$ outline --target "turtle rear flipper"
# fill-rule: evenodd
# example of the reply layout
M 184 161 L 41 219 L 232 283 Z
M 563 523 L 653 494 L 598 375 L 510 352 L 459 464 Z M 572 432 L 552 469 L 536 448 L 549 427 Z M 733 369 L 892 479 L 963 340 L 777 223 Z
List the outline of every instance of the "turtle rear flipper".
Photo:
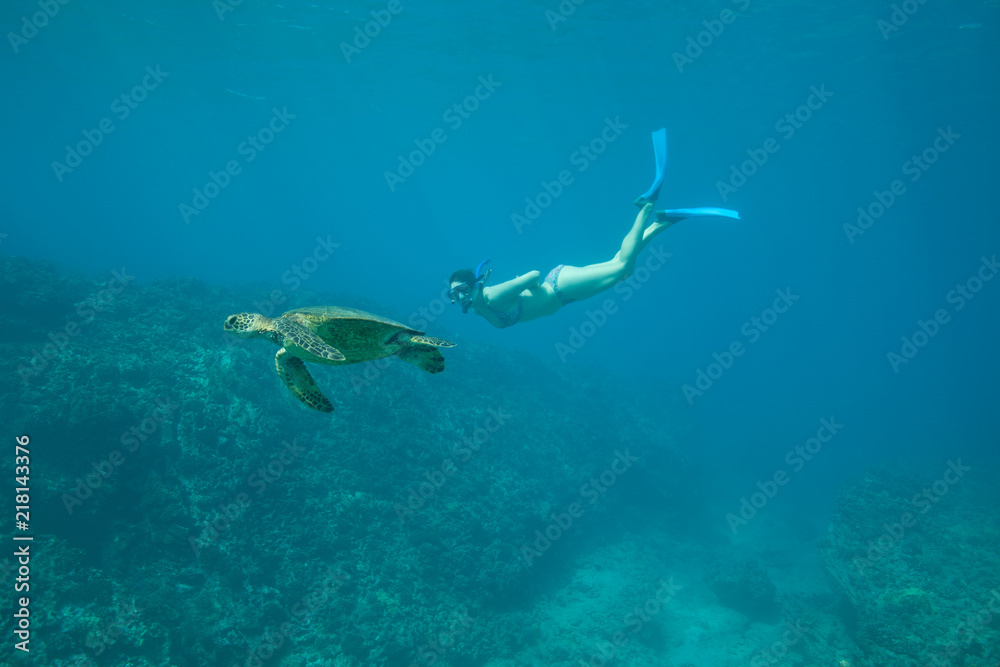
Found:
M 408 337 L 410 342 L 421 345 L 428 345 L 436 347 L 443 347 L 447 348 L 456 346 L 458 344 L 443 339 L 422 335 L 411 335 Z
M 324 341 L 318 335 L 294 322 L 284 318 L 276 318 L 273 322 L 274 329 L 284 337 L 284 346 L 298 348 L 317 357 L 330 361 L 342 361 L 347 358 L 338 350 Z
M 444 369 L 445 363 L 444 356 L 436 347 L 418 345 L 401 348 L 395 355 L 401 359 L 416 366 L 429 373 L 441 373 Z
M 334 407 L 329 400 L 320 390 L 301 359 L 292 355 L 283 348 L 277 352 L 275 359 L 277 373 L 291 393 L 299 400 L 314 410 L 327 413 L 334 411 Z

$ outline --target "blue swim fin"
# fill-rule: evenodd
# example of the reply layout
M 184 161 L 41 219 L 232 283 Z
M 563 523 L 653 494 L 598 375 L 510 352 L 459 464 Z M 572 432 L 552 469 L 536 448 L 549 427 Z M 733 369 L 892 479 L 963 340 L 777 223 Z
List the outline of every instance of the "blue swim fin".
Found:
M 641 208 L 648 203 L 656 203 L 664 178 L 667 160 L 666 128 L 661 128 L 652 133 L 652 138 L 656 167 L 655 179 L 648 191 L 636 199 L 634 203 Z M 658 222 L 669 222 L 674 223 L 687 218 L 698 217 L 724 217 L 739 220 L 739 213 L 735 210 L 707 207 L 702 208 L 680 209 L 673 209 L 656 211 L 655 215 Z
M 664 127 L 652 133 L 656 172 L 653 183 L 647 192 L 636 199 L 634 203 L 641 208 L 647 203 L 655 203 L 659 195 L 659 192 L 663 182 L 667 160 L 666 131 Z
M 659 222 L 668 222 L 675 223 L 681 220 L 694 217 L 725 217 L 733 219 L 740 220 L 739 213 L 734 210 L 710 207 L 700 207 L 702 208 L 680 209 L 674 209 L 655 211 L 655 219 Z

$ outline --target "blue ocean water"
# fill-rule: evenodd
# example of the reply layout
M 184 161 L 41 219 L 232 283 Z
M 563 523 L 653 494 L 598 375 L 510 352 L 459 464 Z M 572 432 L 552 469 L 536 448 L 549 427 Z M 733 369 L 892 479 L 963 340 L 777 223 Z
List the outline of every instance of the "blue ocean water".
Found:
M 316 478 L 294 480 L 254 523 L 333 502 L 346 525 L 355 503 L 329 490 L 353 489 L 372 501 L 348 543 L 299 529 L 282 565 L 356 567 L 342 603 L 309 615 L 310 629 L 282 643 L 269 664 L 436 664 L 835 665 L 1000 665 L 996 620 L 955 635 L 961 614 L 981 608 L 1000 587 L 996 501 L 1000 296 L 996 188 L 1000 8 L 994 2 L 852 2 L 820 5 L 761 0 L 698 2 L 259 2 L 148 3 L 10 0 L 1 8 L 4 153 L 0 251 L 4 260 L 4 436 L 45 434 L 34 454 L 38 531 L 60 545 L 59 559 L 39 554 L 34 654 L 16 650 L 10 632 L 0 655 L 11 664 L 212 664 L 262 658 L 251 644 L 281 624 L 283 614 L 171 619 L 149 600 L 155 550 L 140 535 L 201 530 L 264 456 L 253 444 L 307 433 L 325 446 Z M 458 343 L 439 384 L 411 369 L 368 367 L 369 377 L 314 370 L 318 383 L 345 391 L 332 423 L 288 399 L 262 342 L 231 343 L 220 332 L 226 314 L 327 304 L 323 294 Z M 610 260 L 637 213 L 631 203 L 653 179 L 652 131 L 667 128 L 669 159 L 661 206 L 737 208 L 742 219 L 688 219 L 656 238 L 630 282 L 546 318 L 499 330 L 443 298 L 449 274 L 489 258 L 495 283 L 529 272 Z M 474 434 L 494 400 L 519 406 L 500 460 L 482 464 L 432 510 L 483 503 L 511 523 L 407 537 L 401 544 L 457 550 L 483 580 L 464 587 L 414 564 L 405 592 L 379 589 L 391 551 L 361 568 L 357 544 L 387 544 L 375 527 L 391 524 L 408 479 L 421 480 L 460 431 Z M 647 477 L 609 487 L 615 506 L 539 576 L 504 570 L 497 541 L 519 550 L 576 496 L 553 490 L 601 472 L 624 447 L 668 441 L 672 455 L 648 456 Z M 248 532 L 226 562 L 253 575 L 220 577 L 216 562 L 175 560 L 161 581 L 215 609 L 276 589 L 275 608 L 289 609 L 305 589 L 257 569 L 272 548 Z M 174 402 L 139 466 L 120 466 L 118 496 L 86 504 L 86 523 L 65 504 L 67 493 L 164 392 Z M 877 577 L 857 562 L 905 510 L 925 517 L 911 497 L 930 487 L 934 518 L 894 545 Z M 671 576 L 683 584 L 673 609 L 620 646 L 613 639 L 632 598 L 641 603 Z M 443 610 L 428 627 L 433 589 L 479 619 L 459 650 L 421 651 L 422 640 L 449 624 Z M 115 583 L 115 602 L 96 610 L 54 591 L 90 570 Z M 115 273 L 131 276 L 125 297 L 91 328 L 78 307 Z M 32 364 L 68 321 L 87 326 L 37 377 Z M 808 616 L 821 631 L 767 654 L 788 624 Z M 408 456 L 411 467 L 384 484 L 378 476 Z M 346 638 L 360 617 L 384 630 Z M 133 414 L 106 403 L 116 390 L 129 396 Z M 352 379 L 374 383 L 379 394 L 350 393 Z M 387 635 L 392 626 L 418 627 L 407 642 Z M 175 501 L 188 508 L 165 516 L 146 511 Z M 187 338 L 205 354 L 182 363 Z M 953 555 L 933 539 L 944 535 L 963 550 Z M 145 611 L 125 614 L 127 590 Z M 901 639 L 887 617 L 917 631 Z M 842 536 L 868 517 L 872 531 Z

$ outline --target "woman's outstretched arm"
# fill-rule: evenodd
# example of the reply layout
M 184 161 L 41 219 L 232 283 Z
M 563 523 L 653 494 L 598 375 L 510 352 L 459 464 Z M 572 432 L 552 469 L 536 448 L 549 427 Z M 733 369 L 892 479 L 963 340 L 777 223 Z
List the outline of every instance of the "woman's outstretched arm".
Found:
M 489 304 L 498 309 L 503 310 L 512 307 L 523 290 L 538 287 L 540 272 L 535 270 L 511 280 L 484 288 L 484 296 Z

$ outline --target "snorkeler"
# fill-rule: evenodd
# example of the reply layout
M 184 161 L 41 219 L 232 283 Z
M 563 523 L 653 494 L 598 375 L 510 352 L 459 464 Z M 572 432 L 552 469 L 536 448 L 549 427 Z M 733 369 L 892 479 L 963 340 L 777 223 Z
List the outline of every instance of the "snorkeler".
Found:
M 564 305 L 589 298 L 608 289 L 631 276 L 638 256 L 654 237 L 680 220 L 693 217 L 718 216 L 739 219 L 737 211 L 718 208 L 677 209 L 653 211 L 662 184 L 666 165 L 666 130 L 661 128 L 652 134 L 656 164 L 656 176 L 649 190 L 634 201 L 641 210 L 615 256 L 608 261 L 581 267 L 557 265 L 540 281 L 541 273 L 536 270 L 500 284 L 486 286 L 492 270 L 482 271 L 488 260 L 481 262 L 475 271 L 464 269 L 455 272 L 450 279 L 450 296 L 452 303 L 459 302 L 465 314 L 470 309 L 498 328 L 505 328 L 518 323 L 554 314 Z

